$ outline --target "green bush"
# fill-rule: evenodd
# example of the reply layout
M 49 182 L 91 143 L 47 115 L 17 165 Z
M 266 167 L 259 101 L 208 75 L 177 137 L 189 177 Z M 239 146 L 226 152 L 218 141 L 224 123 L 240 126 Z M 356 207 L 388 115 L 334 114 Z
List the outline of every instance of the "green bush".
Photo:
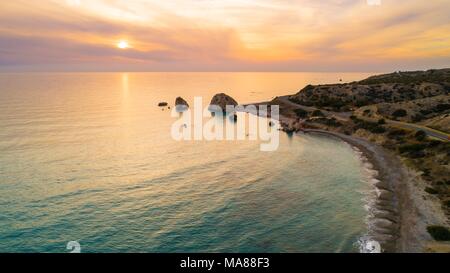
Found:
M 342 126 L 342 123 L 338 122 L 335 118 L 330 118 L 332 119 L 328 119 L 327 125 L 330 126 L 334 127 L 338 127 Z
M 450 241 L 450 232 L 448 228 L 441 226 L 429 226 L 428 225 L 427 230 L 432 237 L 437 241 Z
M 355 102 L 355 106 L 360 107 L 362 107 L 370 104 L 368 100 L 366 99 L 359 99 Z
M 392 116 L 395 117 L 403 117 L 407 116 L 407 111 L 403 109 L 398 109 L 392 113 Z
M 338 127 L 342 126 L 342 123 L 338 122 L 335 118 L 328 119 L 330 118 L 327 118 L 321 117 L 316 119 L 313 121 L 329 126 L 334 127 Z
M 370 131 L 371 132 L 375 134 L 382 134 L 386 132 L 386 129 L 384 127 L 380 126 L 378 126 L 371 128 Z
M 426 147 L 425 145 L 421 144 L 407 144 L 409 145 L 404 145 L 398 148 L 400 153 L 405 153 L 421 151 L 425 149 Z
M 412 122 L 419 122 L 423 120 L 424 118 L 424 116 L 420 114 L 417 114 L 412 117 Z
M 357 124 L 356 129 L 364 129 L 369 131 L 372 133 L 377 134 L 381 134 L 386 132 L 386 129 L 382 126 L 377 123 L 373 122 L 368 122 L 360 119 L 356 119 L 353 121 Z
M 424 169 L 423 172 L 422 176 L 425 177 L 429 177 L 430 175 L 430 169 Z
M 450 104 L 439 104 L 435 107 L 435 111 L 438 112 L 440 112 L 445 111 L 450 109 Z
M 423 110 L 420 110 L 421 115 L 426 116 L 434 112 L 430 111 L 432 110 L 425 109 L 421 109 Z
M 386 122 L 385 119 L 379 119 L 378 122 L 379 125 L 383 125 L 387 123 Z
M 443 142 L 438 140 L 429 140 L 427 143 L 429 148 L 432 148 L 440 146 L 445 146 L 441 148 L 444 150 L 446 150 L 450 149 L 450 145 L 449 147 L 448 143 L 446 148 L 445 145 L 446 147 L 446 143 Z
M 309 113 L 306 111 L 302 109 L 295 109 L 294 111 L 296 115 L 300 118 L 304 119 L 307 118 Z
M 440 193 L 435 189 L 430 187 L 426 187 L 425 189 L 425 193 L 426 192 L 433 195 Z
M 421 130 L 419 131 L 415 134 L 415 138 L 419 141 L 421 141 L 425 140 L 425 139 L 427 135 L 424 131 Z
M 388 134 L 388 137 L 393 138 L 403 137 L 408 133 L 404 130 L 398 129 L 393 129 L 395 130 L 391 130 Z
M 312 116 L 315 117 L 323 117 L 325 116 L 322 111 L 318 110 L 314 110 L 316 111 L 313 111 Z
M 417 159 L 418 158 L 422 158 L 426 156 L 427 155 L 424 151 L 420 150 L 421 151 L 413 151 L 408 153 L 407 155 L 408 157 Z

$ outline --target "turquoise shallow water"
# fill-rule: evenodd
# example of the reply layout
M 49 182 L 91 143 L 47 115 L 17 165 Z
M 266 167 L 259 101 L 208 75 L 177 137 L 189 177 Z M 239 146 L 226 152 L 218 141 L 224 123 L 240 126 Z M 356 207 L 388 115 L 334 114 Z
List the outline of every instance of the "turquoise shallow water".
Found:
M 0 74 L 0 252 L 66 252 L 67 241 L 79 241 L 84 252 L 358 252 L 357 241 L 366 231 L 364 200 L 369 189 L 364 168 L 357 154 L 345 143 L 323 137 L 281 135 L 280 149 L 273 153 L 259 152 L 259 142 L 240 141 L 232 142 L 176 142 L 170 136 L 170 127 L 174 119 L 155 105 L 162 100 L 173 101 L 179 94 L 190 101 L 194 95 L 203 95 L 207 101 L 220 88 L 235 90 L 229 92 L 241 102 L 264 100 L 279 94 L 279 90 L 293 90 L 307 81 L 331 82 L 343 75 L 293 73 L 289 74 L 265 73 L 194 74 L 153 73 L 145 74 Z M 364 78 L 362 74 L 348 74 L 349 81 Z M 250 84 L 256 91 L 245 91 Z

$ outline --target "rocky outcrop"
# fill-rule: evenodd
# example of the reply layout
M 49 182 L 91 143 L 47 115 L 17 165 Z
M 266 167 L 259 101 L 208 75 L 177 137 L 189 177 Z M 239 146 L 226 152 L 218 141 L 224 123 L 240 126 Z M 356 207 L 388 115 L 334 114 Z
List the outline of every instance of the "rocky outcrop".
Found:
M 219 93 L 221 94 L 216 94 L 212 99 L 208 109 L 212 112 L 216 112 L 220 110 L 220 108 L 224 114 L 227 110 L 227 106 L 234 106 L 234 107 L 238 105 L 237 101 L 235 100 L 231 97 L 223 93 Z
M 175 101 L 175 105 L 177 113 L 178 112 L 182 112 L 186 111 L 189 107 L 189 104 L 181 97 L 177 97 Z

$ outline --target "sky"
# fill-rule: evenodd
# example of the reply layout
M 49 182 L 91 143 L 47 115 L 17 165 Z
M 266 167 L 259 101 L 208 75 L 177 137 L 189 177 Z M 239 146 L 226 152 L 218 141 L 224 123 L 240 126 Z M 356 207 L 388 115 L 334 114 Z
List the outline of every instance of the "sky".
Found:
M 361 72 L 411 70 L 450 67 L 450 0 L 212 0 L 1 0 L 0 5 L 0 71 L 306 71 Z

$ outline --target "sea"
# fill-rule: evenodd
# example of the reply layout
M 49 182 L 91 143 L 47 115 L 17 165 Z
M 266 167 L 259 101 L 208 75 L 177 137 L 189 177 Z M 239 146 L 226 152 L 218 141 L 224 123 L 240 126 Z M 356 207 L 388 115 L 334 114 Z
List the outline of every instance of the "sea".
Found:
M 223 72 L 193 73 L 158 72 L 152 73 L 0 73 L 0 252 L 41 253 L 69 253 L 74 243 L 82 253 L 151 253 L 168 252 L 247 253 L 360 252 L 359 240 L 367 234 L 368 198 L 373 190 L 370 171 L 359 153 L 348 144 L 329 137 L 299 134 L 290 135 L 280 132 L 278 149 L 269 152 L 260 150 L 260 141 L 242 140 L 175 140 L 170 130 L 176 119 L 173 114 L 173 105 L 176 97 L 181 96 L 192 105 L 195 97 L 201 97 L 206 105 L 216 93 L 226 93 L 241 103 L 268 101 L 278 96 L 296 93 L 308 84 L 321 84 L 362 80 L 373 73 L 227 73 Z M 169 102 L 169 107 L 158 107 L 159 102 Z

